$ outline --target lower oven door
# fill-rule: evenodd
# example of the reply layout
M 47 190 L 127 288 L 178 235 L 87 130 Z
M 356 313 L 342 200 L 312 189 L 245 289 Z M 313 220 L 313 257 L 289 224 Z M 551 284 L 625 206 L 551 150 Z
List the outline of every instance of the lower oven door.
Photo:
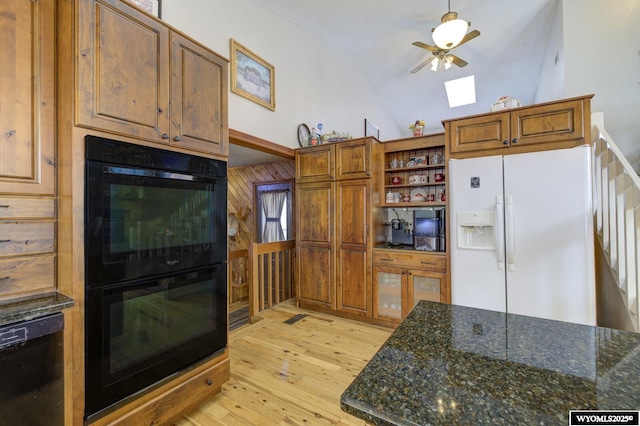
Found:
M 160 279 L 148 279 L 97 288 L 90 288 L 87 292 L 86 317 L 86 404 L 85 413 L 88 418 L 123 399 L 159 381 L 202 358 L 223 349 L 227 343 L 227 318 L 226 263 L 166 276 Z

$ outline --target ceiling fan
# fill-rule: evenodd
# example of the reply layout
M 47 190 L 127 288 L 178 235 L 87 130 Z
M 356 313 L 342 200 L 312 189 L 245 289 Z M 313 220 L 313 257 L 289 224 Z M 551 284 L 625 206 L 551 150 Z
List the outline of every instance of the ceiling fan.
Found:
M 468 63 L 457 56 L 448 52 L 453 49 L 480 35 L 479 30 L 474 30 L 468 33 L 466 31 L 470 23 L 458 18 L 458 13 L 450 11 L 450 0 L 449 5 L 448 12 L 442 16 L 440 25 L 436 28 L 432 29 L 432 36 L 436 45 L 434 46 L 421 42 L 414 42 L 413 45 L 427 50 L 431 52 L 432 56 L 412 70 L 411 73 L 415 73 L 430 63 L 434 72 L 442 68 L 447 69 L 453 64 L 462 67 L 466 66 Z

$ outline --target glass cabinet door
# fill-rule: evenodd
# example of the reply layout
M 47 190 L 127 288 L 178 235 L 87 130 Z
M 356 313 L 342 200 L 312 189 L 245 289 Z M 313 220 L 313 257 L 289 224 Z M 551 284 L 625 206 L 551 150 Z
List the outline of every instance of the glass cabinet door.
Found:
M 374 291 L 374 310 L 373 315 L 377 318 L 402 319 L 403 278 L 406 274 L 405 270 L 396 268 L 378 267 L 374 267 L 374 281 L 373 285 Z
M 412 270 L 408 272 L 409 278 L 409 292 L 408 309 L 405 315 L 409 313 L 420 300 L 425 300 L 439 302 L 441 301 L 441 290 L 443 286 L 445 278 L 445 274 L 435 272 L 431 272 L 416 270 Z

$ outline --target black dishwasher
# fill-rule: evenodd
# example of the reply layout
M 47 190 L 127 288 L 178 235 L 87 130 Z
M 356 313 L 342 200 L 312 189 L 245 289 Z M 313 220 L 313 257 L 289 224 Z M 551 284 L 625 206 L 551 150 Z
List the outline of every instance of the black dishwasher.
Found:
M 2 326 L 0 332 L 0 423 L 10 425 L 64 425 L 63 348 L 63 339 L 64 317 L 60 312 L 52 315 Z

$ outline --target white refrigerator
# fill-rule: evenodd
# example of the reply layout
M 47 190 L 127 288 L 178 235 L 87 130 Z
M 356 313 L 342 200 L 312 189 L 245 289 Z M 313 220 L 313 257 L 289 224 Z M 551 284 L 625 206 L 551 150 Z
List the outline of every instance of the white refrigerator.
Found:
M 451 299 L 453 304 L 589 325 L 596 325 L 594 249 L 590 146 L 580 146 L 575 148 L 511 155 L 449 160 L 449 172 L 451 252 Z

